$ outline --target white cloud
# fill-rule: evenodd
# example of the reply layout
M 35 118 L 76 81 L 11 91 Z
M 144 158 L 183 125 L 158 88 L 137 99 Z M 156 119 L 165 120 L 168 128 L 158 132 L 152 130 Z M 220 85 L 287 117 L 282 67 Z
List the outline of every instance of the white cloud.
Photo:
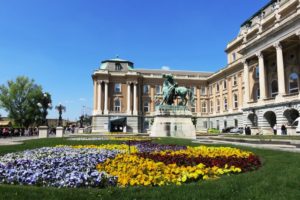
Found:
M 161 69 L 164 70 L 170 70 L 170 67 L 168 66 L 162 66 Z

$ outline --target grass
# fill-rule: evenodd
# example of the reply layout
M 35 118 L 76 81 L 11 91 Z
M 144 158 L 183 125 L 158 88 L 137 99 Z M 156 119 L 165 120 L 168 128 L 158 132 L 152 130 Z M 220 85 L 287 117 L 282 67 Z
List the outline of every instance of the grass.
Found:
M 287 136 L 279 135 L 222 135 L 226 137 L 237 138 L 248 138 L 255 139 L 268 140 L 272 139 L 289 140 L 300 140 L 300 136 L 291 136 L 285 135 Z
M 215 180 L 201 181 L 180 186 L 171 185 L 162 187 L 133 187 L 125 188 L 87 189 L 68 189 L 46 188 L 31 186 L 0 185 L 0 199 L 28 199 L 32 200 L 37 199 L 77 199 L 147 199 L 227 199 L 236 199 L 267 200 L 274 199 L 287 200 L 300 199 L 300 172 L 299 168 L 300 160 L 300 154 L 276 151 L 255 149 L 250 148 L 238 147 L 243 149 L 252 151 L 261 157 L 263 165 L 259 170 L 253 172 L 236 175 L 225 176 Z M 43 139 L 26 141 L 24 144 L 12 146 L 0 146 L 0 154 L 28 149 L 36 148 L 46 146 L 54 146 L 58 144 L 90 144 L 113 143 L 118 143 L 121 141 L 71 141 L 64 139 L 52 138 L 54 139 Z M 197 146 L 188 140 L 172 139 L 162 139 L 157 141 L 158 143 L 188 145 Z

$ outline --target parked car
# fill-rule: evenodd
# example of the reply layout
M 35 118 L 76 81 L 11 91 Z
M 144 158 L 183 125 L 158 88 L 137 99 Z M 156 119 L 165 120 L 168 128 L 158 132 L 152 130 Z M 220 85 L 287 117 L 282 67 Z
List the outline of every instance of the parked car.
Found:
M 230 133 L 238 133 L 242 134 L 243 132 L 243 127 L 236 127 L 231 129 L 230 128 Z
M 300 133 L 300 125 L 299 120 L 300 122 L 300 117 L 299 117 L 291 124 L 294 126 L 296 126 L 296 133 Z
M 222 128 L 222 133 L 229 133 L 231 129 L 235 128 L 233 127 L 227 127 L 223 129 Z

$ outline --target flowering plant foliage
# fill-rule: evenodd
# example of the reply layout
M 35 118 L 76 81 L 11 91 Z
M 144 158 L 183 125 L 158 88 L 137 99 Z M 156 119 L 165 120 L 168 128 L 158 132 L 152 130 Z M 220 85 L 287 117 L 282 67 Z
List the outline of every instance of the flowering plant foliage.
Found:
M 67 147 L 56 147 L 54 148 L 46 147 L 38 149 L 30 150 L 20 152 L 7 154 L 1 157 L 0 158 L 0 183 L 31 185 L 51 186 L 58 187 L 104 187 L 108 185 L 112 186 L 116 184 L 117 178 L 107 174 L 106 172 L 98 172 L 95 167 L 97 163 L 103 162 L 108 158 L 114 158 L 118 151 L 88 148 L 78 149 Z
M 259 158 L 251 152 L 241 150 L 236 148 L 222 147 L 190 147 L 175 145 L 169 145 L 157 144 L 146 141 L 128 141 L 122 144 L 84 145 L 47 147 L 14 153 L 10 153 L 0 157 L 0 183 L 28 185 L 34 185 L 60 187 L 89 187 L 124 186 L 136 186 L 140 185 L 147 186 L 158 186 L 170 184 L 178 184 L 205 179 L 217 178 L 225 174 L 233 174 L 257 169 L 261 164 Z

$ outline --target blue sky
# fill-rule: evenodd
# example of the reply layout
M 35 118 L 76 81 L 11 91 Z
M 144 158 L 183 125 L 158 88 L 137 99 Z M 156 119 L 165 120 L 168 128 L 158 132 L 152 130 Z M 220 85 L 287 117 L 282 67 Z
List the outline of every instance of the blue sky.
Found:
M 215 71 L 226 65 L 226 55 L 224 51 L 227 43 L 237 36 L 240 24 L 252 15 L 269 1 L 266 0 L 131 0 L 0 0 L 0 85 L 20 75 L 24 75 L 34 79 L 36 83 L 43 85 L 44 91 L 51 92 L 54 106 L 61 102 L 67 107 L 67 111 L 62 117 L 70 119 L 78 119 L 84 110 L 90 112 L 92 105 L 93 88 L 91 77 L 92 72 L 99 67 L 101 60 L 113 58 L 117 55 L 121 58 L 130 60 L 135 63 L 135 68 L 159 69 L 163 66 L 168 66 L 174 70 L 211 71 Z M 58 115 L 53 108 L 49 116 L 53 118 Z M 5 117 L 5 112 L 0 111 Z

